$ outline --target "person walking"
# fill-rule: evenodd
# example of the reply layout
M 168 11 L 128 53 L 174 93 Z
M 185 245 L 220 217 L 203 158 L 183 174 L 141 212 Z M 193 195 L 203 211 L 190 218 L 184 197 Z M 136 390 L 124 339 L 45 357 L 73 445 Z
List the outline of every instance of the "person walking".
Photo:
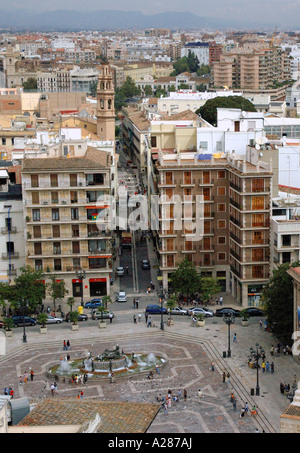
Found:
M 145 319 L 146 325 L 148 322 L 148 314 L 149 313 L 145 312 Z
M 34 378 L 34 371 L 32 368 L 30 372 L 30 378 L 32 382 Z
M 223 383 L 225 383 L 226 379 L 226 374 L 224 370 L 222 377 L 223 379 Z
M 159 374 L 160 374 L 160 370 L 158 365 L 156 363 L 156 373 Z
M 67 350 L 66 340 L 64 340 L 63 343 L 63 350 Z
M 200 403 L 203 396 L 201 389 L 199 389 L 198 392 L 197 396 L 198 394 L 199 403 Z
M 110 324 L 112 324 L 113 316 L 113 314 L 111 313 L 109 313 L 109 318 Z
M 135 313 L 133 317 L 134 324 L 137 324 L 137 319 Z
M 213 360 L 211 363 L 211 369 L 214 373 L 215 369 L 215 363 Z
M 271 366 L 271 374 L 274 374 L 274 364 L 272 361 Z
M 233 338 L 233 342 L 237 343 L 236 342 L 237 340 L 237 336 L 235 332 L 234 334 Z
M 188 400 L 187 399 L 187 391 L 188 390 L 184 389 L 184 401 Z
M 68 350 L 72 349 L 71 348 L 70 342 L 68 339 L 66 343 L 67 349 Z
M 147 327 L 151 327 L 152 324 L 152 320 L 150 316 L 149 316 L 147 324 Z
M 233 410 L 236 411 L 236 406 L 237 408 L 236 403 L 236 399 L 237 398 L 233 397 L 233 402 L 232 400 L 233 404 Z
M 261 366 L 262 368 L 262 372 L 264 373 L 266 369 L 266 365 L 264 361 L 263 361 Z
M 270 364 L 267 360 L 266 365 L 266 372 L 269 373 L 270 371 Z

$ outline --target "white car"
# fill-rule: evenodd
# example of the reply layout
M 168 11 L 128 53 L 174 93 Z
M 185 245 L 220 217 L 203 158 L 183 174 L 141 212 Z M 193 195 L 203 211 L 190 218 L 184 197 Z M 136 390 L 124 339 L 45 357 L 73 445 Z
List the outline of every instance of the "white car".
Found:
M 126 292 L 121 291 L 121 293 L 120 291 L 116 299 L 117 302 L 127 302 L 127 297 Z
M 176 315 L 176 314 L 181 315 L 187 315 L 187 310 L 185 309 L 180 308 L 182 307 L 176 307 L 173 309 L 171 309 L 171 314 Z
M 51 315 L 48 315 L 48 320 L 47 318 L 46 324 L 53 324 L 57 323 L 55 324 L 61 323 L 63 322 L 63 318 L 59 317 L 55 317 Z
M 116 276 L 124 276 L 125 274 L 125 272 L 124 267 L 118 267 L 116 270 Z
M 210 317 L 214 316 L 214 312 L 206 308 L 198 307 L 193 307 L 195 308 L 188 309 L 188 314 L 193 316 L 198 314 L 202 314 L 206 317 Z

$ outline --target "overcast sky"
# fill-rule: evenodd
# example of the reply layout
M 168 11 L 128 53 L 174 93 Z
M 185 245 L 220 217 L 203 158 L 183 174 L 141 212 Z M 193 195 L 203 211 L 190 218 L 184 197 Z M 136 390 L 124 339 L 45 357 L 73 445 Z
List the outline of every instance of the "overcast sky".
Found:
M 231 18 L 247 20 L 262 23 L 276 23 L 280 28 L 291 23 L 299 23 L 300 29 L 300 0 L 183 0 L 108 0 L 67 0 L 25 0 L 0 0 L 0 9 L 9 10 L 17 8 L 29 10 L 37 12 L 47 11 L 51 11 L 59 9 L 70 9 L 80 11 L 88 10 L 90 11 L 107 9 L 133 11 L 140 11 L 146 14 L 152 14 L 173 11 L 179 12 L 186 11 L 205 17 L 214 17 L 227 19 Z

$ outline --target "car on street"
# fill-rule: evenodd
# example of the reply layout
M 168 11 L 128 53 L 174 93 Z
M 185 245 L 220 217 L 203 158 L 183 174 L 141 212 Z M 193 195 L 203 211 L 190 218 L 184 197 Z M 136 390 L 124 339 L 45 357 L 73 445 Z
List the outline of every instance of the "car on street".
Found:
M 62 317 L 58 317 L 50 315 L 48 315 L 48 318 L 45 324 L 58 324 L 63 322 L 63 318 Z
M 125 272 L 124 267 L 117 267 L 115 274 L 116 272 L 116 276 L 124 276 L 125 274 Z
M 182 307 L 176 307 L 170 310 L 170 311 L 172 315 L 187 315 L 187 310 L 185 309 L 180 308 Z
M 234 309 L 230 307 L 223 307 L 225 308 L 218 309 L 216 310 L 215 315 L 217 316 L 221 316 L 230 314 L 230 313 L 237 317 L 240 315 L 240 310 Z
M 102 305 L 102 299 L 100 298 L 95 298 L 97 299 L 93 299 L 90 301 L 85 303 L 85 308 L 89 308 L 91 309 L 96 308 Z
M 33 318 L 28 316 L 12 316 L 13 322 L 16 327 L 25 325 L 26 326 L 32 326 L 36 325 L 36 319 Z
M 95 310 L 92 314 L 92 319 L 97 319 L 95 320 L 102 319 L 108 319 L 110 318 L 110 314 L 112 315 L 112 319 L 114 317 L 114 313 L 108 310 L 103 311 L 102 313 L 99 311 Z
M 188 309 L 188 314 L 194 316 L 199 314 L 203 314 L 206 317 L 210 317 L 214 316 L 214 312 L 213 311 L 203 307 L 195 307 Z
M 251 316 L 265 316 L 265 313 L 260 309 L 256 307 L 248 307 L 244 310 Z
M 150 268 L 150 261 L 148 260 L 142 260 L 141 264 L 141 268 L 145 270 L 151 269 Z
M 117 298 L 116 299 L 117 302 L 127 302 L 127 297 L 126 292 L 122 291 L 121 290 L 118 294 Z
M 88 316 L 85 314 L 78 314 L 78 321 L 86 321 L 88 320 Z M 71 322 L 70 315 L 70 313 L 68 312 L 65 317 L 64 320 L 66 322 Z
M 161 307 L 158 305 L 148 305 L 145 310 L 146 313 L 153 314 L 161 314 L 161 311 L 163 314 L 167 314 L 167 309 L 164 307 L 163 306 L 161 310 Z

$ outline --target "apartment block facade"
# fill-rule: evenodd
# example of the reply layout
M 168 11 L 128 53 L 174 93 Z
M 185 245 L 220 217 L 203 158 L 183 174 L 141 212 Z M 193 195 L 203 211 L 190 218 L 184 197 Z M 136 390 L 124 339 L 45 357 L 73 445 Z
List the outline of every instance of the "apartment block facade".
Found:
M 98 197 L 110 194 L 111 181 L 110 168 L 110 153 L 94 149 L 88 148 L 85 156 L 79 157 L 36 158 L 23 160 L 22 175 L 25 229 L 26 264 L 35 269 L 43 270 L 46 276 L 55 275 L 60 280 L 64 280 L 70 296 L 81 297 L 82 289 L 84 298 L 110 294 L 110 277 L 112 270 L 112 264 L 111 235 L 105 218 L 99 220 L 98 216 L 108 207 L 105 201 L 99 201 Z M 86 273 L 86 278 L 82 283 L 75 273 L 83 269 Z
M 160 258 L 160 268 L 162 275 L 164 289 L 168 289 L 168 280 L 170 275 L 184 258 L 192 261 L 200 272 L 218 279 L 223 291 L 231 292 L 243 306 L 258 305 L 263 286 L 269 279 L 269 235 L 271 184 L 272 172 L 264 166 L 254 166 L 244 161 L 228 157 L 217 159 L 201 156 L 196 153 L 180 153 L 180 158 L 176 155 L 160 153 L 157 166 L 158 176 L 158 192 L 160 197 L 158 243 Z M 188 221 L 202 222 L 202 239 L 198 240 Z M 199 215 L 195 209 L 197 196 L 203 196 L 203 208 Z M 175 206 L 176 195 L 182 200 L 183 206 L 178 218 Z M 181 228 L 176 229 L 178 220 L 183 222 Z

